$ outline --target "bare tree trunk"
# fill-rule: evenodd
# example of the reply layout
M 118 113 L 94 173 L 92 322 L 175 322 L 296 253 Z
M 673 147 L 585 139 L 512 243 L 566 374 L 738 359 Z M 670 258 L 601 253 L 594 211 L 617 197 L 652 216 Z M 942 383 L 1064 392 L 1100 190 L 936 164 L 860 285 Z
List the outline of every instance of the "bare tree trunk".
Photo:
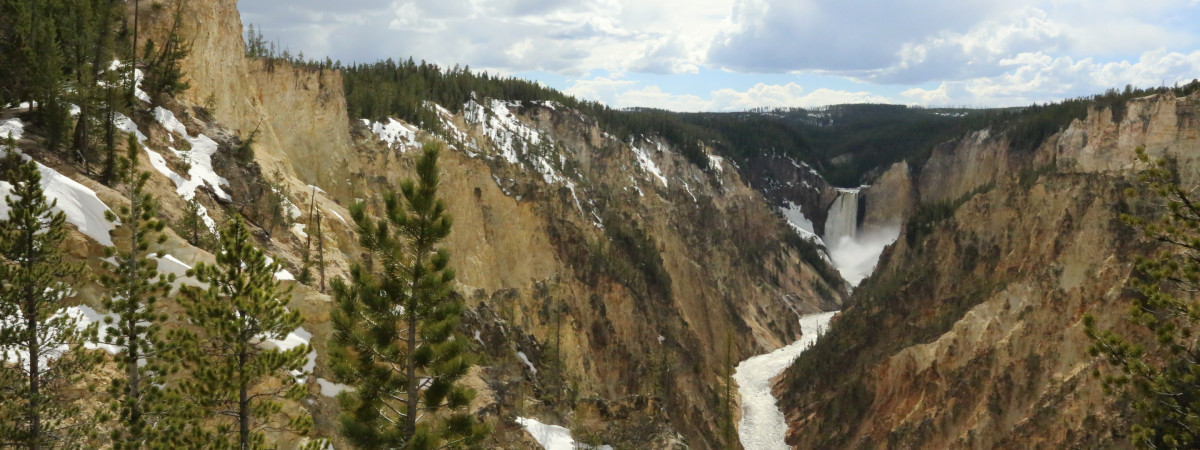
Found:
M 415 361 L 413 355 L 416 350 L 416 333 L 417 323 L 415 311 L 406 311 L 408 328 L 407 335 L 408 354 L 406 359 L 407 391 L 407 396 L 406 401 L 407 405 L 406 428 L 405 426 L 406 434 L 410 440 L 415 433 L 416 421 L 418 413 L 419 401 L 418 382 L 417 384 Z M 415 287 L 415 282 L 411 284 Z
M 249 412 L 250 402 L 248 396 L 248 389 L 245 380 L 239 379 L 239 441 L 240 449 L 245 450 L 250 450 L 250 410 Z M 239 363 L 241 368 L 245 368 L 247 356 L 246 352 L 243 348 L 239 353 Z
M 318 269 L 320 277 L 320 293 L 326 293 L 325 272 L 325 265 L 323 257 L 323 237 L 321 225 L 321 216 L 318 214 L 316 218 L 317 246 Z
M 33 450 L 40 448 L 42 439 L 40 408 L 41 403 L 40 392 L 40 374 L 39 360 L 42 352 L 38 338 L 38 327 L 37 314 L 38 306 L 34 286 L 30 285 L 25 287 L 24 297 L 25 301 L 23 314 L 26 321 L 27 345 L 30 366 L 28 375 L 29 389 L 29 401 L 27 411 L 27 418 L 29 425 L 29 434 L 28 449 Z M 29 232 L 24 234 L 26 239 L 25 254 L 30 255 L 34 250 L 33 232 Z M 24 263 L 27 269 L 33 264 L 31 258 L 26 255 Z
M 40 395 L 39 359 L 41 355 L 41 350 L 38 342 L 36 305 L 33 299 L 33 294 L 31 290 L 27 294 L 27 301 L 25 305 L 25 313 L 27 337 L 27 345 L 29 352 L 30 371 L 28 377 L 30 394 L 27 412 L 27 418 L 29 425 L 29 436 L 28 449 L 35 450 L 39 448 L 42 438 L 40 415 L 39 410 L 41 402 Z

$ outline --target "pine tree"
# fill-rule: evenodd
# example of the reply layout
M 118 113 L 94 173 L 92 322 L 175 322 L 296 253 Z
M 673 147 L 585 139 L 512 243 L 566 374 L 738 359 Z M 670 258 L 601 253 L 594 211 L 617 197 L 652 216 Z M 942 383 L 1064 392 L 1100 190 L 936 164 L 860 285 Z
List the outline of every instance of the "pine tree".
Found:
M 296 276 L 297 282 L 304 284 L 310 284 L 313 278 L 312 269 L 313 262 L 312 257 L 312 233 L 316 232 L 314 221 L 315 205 L 316 191 L 315 186 L 310 196 L 310 204 L 307 222 L 308 230 L 301 256 L 302 264 L 300 274 Z
M 1104 375 L 1102 381 L 1106 391 L 1128 401 L 1136 415 L 1132 421 L 1132 443 L 1143 448 L 1196 448 L 1200 442 L 1200 341 L 1194 332 L 1200 324 L 1200 304 L 1194 299 L 1200 285 L 1200 207 L 1189 195 L 1195 189 L 1179 186 L 1176 172 L 1166 160 L 1152 161 L 1143 148 L 1138 148 L 1138 159 L 1148 167 L 1139 175 L 1148 193 L 1165 207 L 1153 218 L 1124 214 L 1122 220 L 1145 233 L 1146 237 L 1163 244 L 1155 254 L 1138 258 L 1130 284 L 1142 294 L 1131 304 L 1130 315 L 1133 323 L 1142 327 L 1156 338 L 1144 344 L 1110 330 L 1100 330 L 1091 314 L 1084 317 L 1085 333 L 1094 341 L 1090 351 L 1095 356 L 1102 356 L 1117 372 Z
M 102 277 L 102 282 L 109 290 L 102 303 L 116 318 L 106 318 L 105 340 L 122 350 L 115 360 L 123 375 L 113 378 L 109 391 L 113 398 L 110 408 L 118 420 L 111 434 L 114 448 L 140 448 L 147 444 L 163 443 L 175 429 L 163 422 L 169 410 L 179 400 L 162 387 L 175 366 L 166 357 L 171 351 L 161 326 L 167 318 L 157 307 L 157 301 L 170 291 L 169 279 L 158 274 L 150 260 L 149 245 L 152 240 L 160 243 L 166 238 L 161 232 L 164 225 L 157 217 L 157 205 L 153 197 L 143 190 L 150 172 L 138 173 L 135 165 L 129 164 L 125 178 L 132 181 L 126 192 L 130 205 L 120 208 L 120 215 L 110 215 L 110 220 L 118 221 L 121 232 L 117 234 L 117 245 L 108 250 L 116 262 L 108 265 L 109 273 Z M 136 161 L 138 146 L 137 138 L 130 134 L 128 143 L 129 161 Z
M 366 267 L 358 263 L 352 267 L 350 285 L 337 278 L 332 285 L 338 307 L 331 313 L 334 332 L 329 346 L 333 372 L 338 380 L 356 388 L 339 396 L 343 411 L 339 418 L 342 434 L 356 447 L 423 449 L 464 446 L 479 442 L 487 431 L 464 410 L 475 394 L 471 389 L 456 384 L 472 364 L 465 352 L 467 340 L 455 333 L 463 308 L 462 299 L 451 296 L 451 283 L 455 276 L 446 251 L 437 245 L 450 233 L 451 220 L 441 199 L 437 199 L 439 142 L 428 142 L 417 164 L 418 182 L 404 181 L 400 194 L 390 193 L 385 198 L 385 219 L 373 222 L 367 217 L 364 203 L 355 204 L 350 211 L 360 229 L 362 244 L 371 252 Z
M 316 262 L 319 279 L 319 289 L 321 293 L 326 293 L 326 283 L 325 266 L 323 246 L 323 239 L 322 216 L 318 213 L 316 216 L 316 237 L 317 241 L 316 252 Z
M 181 3 L 174 13 L 174 21 L 161 48 L 157 48 L 153 40 L 147 40 L 144 52 L 145 68 L 145 76 L 143 82 L 145 91 L 154 98 L 158 98 L 164 95 L 173 95 L 186 91 L 190 86 L 183 78 L 182 61 L 189 54 L 191 49 L 190 44 L 185 41 L 181 33 L 182 21 L 182 7 L 187 3 Z
M 250 233 L 240 216 L 235 216 L 222 231 L 221 246 L 215 265 L 199 264 L 187 274 L 208 285 L 208 289 L 185 288 L 180 300 L 188 318 L 198 331 L 182 330 L 173 337 L 186 348 L 183 353 L 189 377 L 180 383 L 181 392 L 191 402 L 195 425 L 187 435 L 184 445 L 202 445 L 218 448 L 266 448 L 263 429 L 288 430 L 304 436 L 310 430 L 313 418 L 305 413 L 282 422 L 282 400 L 300 400 L 308 391 L 297 379 L 304 377 L 310 346 L 305 344 L 286 350 L 264 348 L 261 344 L 267 340 L 282 340 L 303 323 L 299 312 L 286 309 L 291 294 L 273 276 L 279 269 L 278 263 L 268 263 L 263 252 L 252 244 Z M 213 418 L 217 420 L 214 428 L 202 428 L 202 418 Z
M 201 213 L 201 205 L 194 198 L 186 201 L 180 225 L 185 238 L 189 244 L 194 246 L 205 247 L 201 234 L 201 230 L 205 225 Z
M 97 355 L 84 350 L 82 343 L 94 333 L 94 325 L 80 330 L 77 315 L 67 313 L 67 302 L 75 293 L 73 286 L 81 281 L 82 266 L 68 261 L 63 246 L 67 233 L 64 213 L 51 211 L 55 204 L 46 200 L 40 182 L 41 176 L 35 162 L 21 162 L 22 155 L 10 150 L 0 166 L 4 167 L 12 190 L 6 198 L 7 219 L 0 221 L 0 362 L 0 414 L 0 446 L 15 446 L 31 448 L 70 446 L 88 433 L 87 418 L 80 417 L 80 402 L 74 392 L 82 378 L 97 362 Z
M 63 72 L 64 56 L 56 31 L 55 17 L 52 13 L 56 10 L 57 2 L 33 2 L 31 26 L 29 30 L 31 43 L 25 50 L 24 58 L 29 69 L 30 95 L 37 105 L 33 109 L 34 122 L 38 124 L 46 138 L 47 146 L 54 151 L 60 149 L 66 137 L 69 126 L 68 107 L 64 98 L 65 76 Z

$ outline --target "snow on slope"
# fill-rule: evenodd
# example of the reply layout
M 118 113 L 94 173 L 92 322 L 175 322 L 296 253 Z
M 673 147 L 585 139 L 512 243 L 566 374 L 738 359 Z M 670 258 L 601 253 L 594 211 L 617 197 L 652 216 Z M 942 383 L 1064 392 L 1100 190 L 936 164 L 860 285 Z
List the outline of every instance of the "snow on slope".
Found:
M 81 305 L 64 308 L 53 314 L 51 318 L 67 317 L 69 322 L 73 322 L 75 327 L 80 330 L 84 330 L 92 324 L 96 324 L 98 331 L 97 342 L 85 342 L 83 347 L 89 350 L 103 350 L 111 354 L 116 354 L 120 352 L 120 348 L 111 344 L 101 343 L 105 340 L 104 319 L 108 317 L 116 317 L 111 314 L 102 314 L 85 305 Z M 0 362 L 6 362 L 16 364 L 24 364 L 29 358 L 28 352 L 24 351 L 21 345 L 4 346 L 0 344 Z M 50 349 L 44 349 L 39 359 L 39 365 L 44 368 L 50 360 L 55 360 L 70 349 L 66 344 Z M 49 333 L 56 333 L 55 329 Z M 0 319 L 1 322 L 6 319 Z
M 107 220 L 105 216 L 109 209 L 97 196 L 93 190 L 40 163 L 35 163 L 41 176 L 41 184 L 47 200 L 55 202 L 53 210 L 63 212 L 68 222 L 76 226 L 79 231 L 102 245 L 109 246 L 114 245 L 109 233 L 114 227 L 114 223 Z M 0 182 L 0 218 L 7 219 L 9 211 L 7 203 L 1 200 L 11 193 L 13 186 L 7 182 Z M 20 135 L 23 131 L 23 126 L 18 119 L 16 122 L 5 121 L 6 125 L 12 127 L 8 132 L 12 135 Z
M 228 180 L 216 174 L 212 164 L 212 157 L 218 149 L 218 144 L 203 134 L 199 134 L 194 138 L 187 135 L 186 131 L 171 112 L 161 107 L 155 107 L 154 114 L 156 120 L 171 132 L 181 134 L 191 145 L 191 149 L 187 151 L 179 151 L 172 149 L 172 153 L 191 164 L 188 174 L 191 178 L 181 184 L 177 183 L 177 192 L 187 200 L 191 199 L 196 189 L 203 184 L 208 185 L 219 198 L 228 201 L 232 200 L 231 196 L 222 190 L 221 186 L 229 186 Z
M 10 137 L 14 140 L 19 140 L 22 138 L 24 130 L 24 123 L 18 118 L 11 118 L 0 121 L 0 140 L 4 140 Z
M 303 384 L 307 381 L 304 374 L 311 374 L 316 363 L 317 353 L 314 347 L 309 344 L 313 335 L 302 327 L 298 327 L 282 339 L 264 339 L 264 341 L 272 344 L 278 349 L 282 351 L 287 351 L 303 345 L 310 345 L 310 351 L 307 356 L 307 362 L 301 370 L 295 370 L 291 371 L 297 382 Z
M 575 442 L 572 437 L 569 430 L 561 426 L 544 424 L 534 419 L 530 418 L 518 417 L 516 420 L 518 424 L 522 425 L 539 444 L 546 450 L 614 450 L 610 445 L 592 446 Z
M 64 310 L 67 315 L 73 317 L 76 321 L 77 328 L 84 329 L 93 323 L 97 325 L 97 337 L 96 342 L 84 342 L 84 348 L 91 350 L 100 349 L 114 355 L 121 352 L 121 348 L 111 344 L 104 343 L 107 339 L 107 334 L 106 327 L 104 322 L 105 318 L 111 318 L 115 321 L 118 317 L 114 314 L 102 314 L 90 307 L 85 305 L 79 305 L 66 308 Z
M 804 239 L 824 245 L 820 237 L 815 232 L 814 224 L 804 214 L 800 205 L 787 201 L 784 207 L 777 208 L 778 210 L 785 218 L 794 231 Z
M 319 387 L 321 395 L 328 397 L 335 397 L 342 392 L 353 392 L 354 388 L 345 384 L 335 383 L 319 377 L 316 380 Z
M 755 356 L 742 361 L 736 368 L 733 377 L 737 383 L 742 405 L 742 414 L 738 427 L 739 439 L 745 449 L 766 450 L 785 450 L 789 448 L 784 441 L 787 426 L 784 416 L 776 404 L 776 400 L 771 393 L 771 380 L 777 376 L 816 341 L 817 337 L 822 333 L 836 312 L 827 312 L 800 317 L 800 322 L 803 335 L 800 339 L 789 345 L 769 353 Z
M 386 142 L 389 149 L 399 149 L 402 153 L 406 152 L 409 148 L 416 148 L 418 144 L 416 135 L 418 130 L 416 127 L 396 120 L 392 118 L 388 118 L 388 123 L 372 122 L 366 119 L 361 119 L 362 123 L 369 128 L 371 132 L 377 136 L 379 140 Z
M 668 182 L 653 160 L 649 158 L 646 150 L 642 149 L 631 142 L 630 147 L 633 151 L 639 165 L 645 172 L 653 175 L 659 179 L 663 183 L 664 187 L 669 187 Z
M 552 144 L 552 139 L 543 135 L 537 130 L 522 123 L 509 108 L 520 108 L 520 102 L 508 102 L 497 100 L 491 100 L 485 105 L 472 100 L 463 106 L 463 115 L 466 122 L 479 127 L 492 143 L 494 151 L 499 152 L 499 156 L 512 165 L 522 167 L 522 159 L 528 161 L 527 165 L 541 175 L 547 185 L 563 185 L 568 189 L 578 210 L 585 220 L 589 219 L 589 215 L 582 206 L 577 193 L 575 182 L 558 172 L 549 156 L 536 151 L 545 143 Z M 509 196 L 507 191 L 499 179 L 493 175 L 498 185 Z M 599 228 L 604 228 L 598 220 L 592 220 L 593 224 Z M 438 105 L 438 111 L 446 111 Z M 593 210 L 592 216 L 598 216 Z
M 524 352 L 518 351 L 517 354 L 518 358 L 525 364 L 532 374 L 537 375 L 537 369 L 528 358 Z
M 219 198 L 228 201 L 233 199 L 220 187 L 229 185 L 228 180 L 216 174 L 212 166 L 212 155 L 216 152 L 218 145 L 205 135 L 200 134 L 193 138 L 188 135 L 184 126 L 177 119 L 172 112 L 161 107 L 155 107 L 153 114 L 156 120 L 168 131 L 168 135 L 172 142 L 176 133 L 191 143 L 191 150 L 184 152 L 169 148 L 176 156 L 188 162 L 190 167 L 188 173 L 190 178 L 186 178 L 174 172 L 160 153 L 143 146 L 154 169 L 172 181 L 177 187 L 176 193 L 185 200 L 192 200 L 195 196 L 195 190 L 202 185 L 207 184 Z M 203 205 L 198 205 L 199 213 L 204 224 L 213 234 L 219 234 L 216 222 L 212 219 Z M 147 139 L 127 117 L 117 114 L 117 124 L 127 124 L 128 132 L 136 132 L 140 143 Z
M 77 226 L 80 231 L 102 245 L 109 246 L 114 245 L 109 233 L 114 227 L 114 223 L 107 220 L 105 216 L 109 209 L 97 196 L 95 192 L 81 184 L 40 163 L 37 163 L 46 197 L 57 202 L 54 209 L 64 212 L 67 221 Z
M 529 151 L 528 146 L 539 146 L 543 139 L 540 133 L 535 129 L 526 126 L 510 111 L 508 107 L 520 107 L 519 103 L 511 103 L 498 100 L 490 100 L 486 106 L 471 100 L 463 106 L 463 116 L 467 123 L 479 126 L 483 133 L 492 141 L 494 150 L 499 152 L 501 157 L 512 164 L 519 164 L 518 155 Z
M 454 116 L 450 111 L 438 104 L 430 101 L 425 101 L 424 106 L 434 110 L 437 114 L 442 128 L 454 142 L 467 146 L 473 149 L 475 147 L 473 142 L 470 142 L 467 138 L 467 134 L 458 128 L 454 121 Z
M 134 95 L 139 100 L 146 103 L 151 103 L 151 98 L 146 92 L 141 89 L 141 85 L 144 78 L 144 73 L 139 69 L 134 68 Z M 113 60 L 110 65 L 108 70 L 112 71 L 117 70 L 122 70 L 127 66 L 119 60 Z M 97 83 L 103 85 L 103 80 Z

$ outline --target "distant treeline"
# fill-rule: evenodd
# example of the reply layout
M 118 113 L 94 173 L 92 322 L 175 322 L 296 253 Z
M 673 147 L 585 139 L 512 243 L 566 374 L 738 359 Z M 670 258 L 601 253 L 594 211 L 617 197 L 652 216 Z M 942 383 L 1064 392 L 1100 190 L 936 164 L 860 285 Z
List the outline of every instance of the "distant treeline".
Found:
M 393 116 L 432 130 L 438 130 L 440 122 L 435 111 L 425 105 L 426 101 L 434 102 L 453 112 L 458 112 L 473 98 L 481 100 L 489 98 L 523 102 L 550 101 L 578 111 L 597 120 L 605 130 L 627 141 L 631 138 L 656 135 L 668 140 L 693 163 L 706 167 L 707 159 L 699 142 L 715 138 L 716 134 L 682 120 L 680 115 L 667 111 L 646 109 L 636 110 L 616 110 L 598 102 L 580 100 L 534 82 L 517 78 L 494 76 L 484 72 L 473 72 L 467 67 L 444 68 L 424 62 L 416 63 L 411 58 L 401 63 L 390 59 L 369 64 L 358 64 L 341 67 L 349 112 L 352 117 L 375 119 Z
M 469 67 L 446 68 L 425 62 L 389 60 L 344 66 L 327 58 L 324 62 L 305 61 L 302 54 L 292 57 L 286 50 L 279 52 L 251 28 L 247 40 L 248 57 L 283 59 L 300 66 L 342 70 L 349 114 L 356 118 L 381 119 L 390 115 L 432 130 L 439 129 L 440 119 L 423 103 L 429 100 L 457 113 L 474 96 L 478 99 L 492 98 L 514 101 L 552 101 L 596 119 L 605 130 L 624 140 L 653 134 L 666 139 L 692 162 L 707 169 L 708 161 L 702 146 L 707 145 L 738 163 L 765 154 L 780 154 L 811 163 L 830 183 L 840 186 L 858 186 L 879 169 L 903 160 L 918 165 L 927 159 L 935 145 L 977 129 L 990 128 L 994 135 L 1006 134 L 1017 151 L 1033 151 L 1043 140 L 1068 126 L 1073 120 L 1084 118 L 1089 107 L 1111 108 L 1116 119 L 1123 118 L 1126 100 L 1171 91 L 1184 96 L 1200 89 L 1200 80 L 1174 87 L 1111 89 L 1102 94 L 1025 107 L 992 109 L 930 108 L 882 104 L 838 105 L 812 109 L 788 108 L 729 113 L 679 113 L 649 108 L 613 109 L 599 102 L 580 100 L 532 81 L 471 71 Z

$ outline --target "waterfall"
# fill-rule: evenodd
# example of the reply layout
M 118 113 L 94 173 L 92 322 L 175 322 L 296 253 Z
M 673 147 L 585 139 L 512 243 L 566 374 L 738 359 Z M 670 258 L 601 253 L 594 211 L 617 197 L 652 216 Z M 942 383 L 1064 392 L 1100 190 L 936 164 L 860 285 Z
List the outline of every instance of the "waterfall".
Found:
M 854 240 L 857 236 L 857 222 L 859 189 L 838 189 L 839 194 L 828 211 L 825 227 L 824 242 L 830 246 L 838 246 L 844 236 Z
M 857 189 L 838 189 L 838 196 L 829 208 L 825 226 L 825 234 L 824 239 L 831 261 L 850 286 L 857 286 L 859 282 L 872 273 L 885 247 L 895 241 L 899 235 L 899 227 L 888 227 L 863 230 L 858 230 L 858 202 L 861 188 Z

